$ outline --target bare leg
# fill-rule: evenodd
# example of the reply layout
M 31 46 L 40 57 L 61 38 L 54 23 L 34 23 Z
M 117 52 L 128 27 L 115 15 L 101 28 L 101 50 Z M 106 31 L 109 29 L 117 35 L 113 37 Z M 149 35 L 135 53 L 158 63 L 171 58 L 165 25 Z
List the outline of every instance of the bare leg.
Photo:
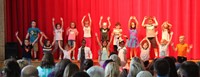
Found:
M 158 58 L 158 52 L 157 48 L 154 48 L 155 58 Z
M 131 48 L 130 53 L 130 59 L 132 59 L 133 49 L 134 48 Z
M 137 58 L 137 53 L 136 48 L 133 48 L 135 58 L 136 56 Z

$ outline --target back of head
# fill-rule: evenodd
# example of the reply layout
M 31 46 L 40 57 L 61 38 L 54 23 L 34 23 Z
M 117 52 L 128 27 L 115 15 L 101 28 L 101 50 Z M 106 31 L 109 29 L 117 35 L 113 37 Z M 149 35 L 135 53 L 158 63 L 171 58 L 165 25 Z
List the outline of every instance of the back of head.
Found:
M 120 66 L 121 66 L 121 62 L 119 57 L 115 54 L 113 54 L 108 58 L 111 59 L 115 62 Z
M 158 76 L 167 76 L 168 75 L 170 70 L 170 66 L 168 62 L 164 59 L 160 58 L 161 59 L 157 59 L 154 64 L 154 69 Z
M 178 75 L 181 77 L 199 77 L 199 69 L 198 65 L 194 62 L 190 61 L 187 61 L 183 62 L 178 70 Z
M 64 71 L 63 77 L 70 77 L 75 73 L 79 71 L 79 67 L 75 64 L 73 63 L 69 63 L 66 67 Z
M 88 73 L 90 77 L 104 77 L 105 73 L 104 74 L 104 69 L 102 67 L 98 66 L 94 66 L 90 67 L 87 71 L 87 73 Z
M 54 67 L 55 64 L 53 55 L 51 53 L 48 53 L 44 54 L 44 55 L 42 59 L 41 65 L 42 69 L 43 67 L 46 68 L 50 68 Z
M 54 70 L 55 71 L 54 75 L 55 73 L 55 77 L 62 77 L 66 66 L 70 63 L 72 62 L 68 59 L 64 59 L 60 61 L 56 66 Z
M 149 71 L 141 71 L 135 76 L 138 77 L 153 77 Z
M 121 73 L 120 72 L 120 77 L 127 77 L 128 73 L 128 70 L 127 69 L 123 69 Z
M 73 77 L 91 77 L 85 72 L 82 71 L 80 72 L 81 71 L 77 72 L 76 73 L 71 76 Z
M 93 66 L 93 60 L 91 59 L 85 59 L 84 62 L 84 70 L 86 70 Z
M 23 68 L 24 67 L 28 65 L 28 61 L 26 60 L 25 60 L 19 59 L 21 60 L 17 60 L 17 62 L 19 65 L 22 70 Z
M 21 77 L 40 77 L 38 76 L 38 72 L 37 68 L 32 65 L 28 65 L 24 67 L 21 72 Z
M 165 60 L 168 61 L 168 62 L 170 66 L 170 68 L 169 77 L 178 77 L 176 68 L 174 58 L 172 57 L 164 57 Z
M 139 59 L 140 58 L 135 57 L 131 60 L 130 67 L 129 76 L 134 77 L 141 71 L 144 70 L 142 65 Z
M 17 62 L 15 61 L 17 60 L 11 59 L 7 59 L 5 62 L 5 66 L 3 70 L 4 72 L 4 76 L 7 77 L 20 77 L 20 74 L 21 70 Z
M 109 65 L 108 63 L 105 69 L 105 77 L 119 77 L 120 72 L 119 69 L 119 65 L 118 64 L 114 62 L 110 62 Z

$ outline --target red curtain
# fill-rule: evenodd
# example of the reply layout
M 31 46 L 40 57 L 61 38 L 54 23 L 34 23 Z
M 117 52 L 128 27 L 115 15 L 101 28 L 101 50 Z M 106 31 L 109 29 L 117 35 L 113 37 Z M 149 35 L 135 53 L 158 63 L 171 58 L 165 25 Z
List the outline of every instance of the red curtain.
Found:
M 176 44 L 178 43 L 178 39 L 179 35 L 185 35 L 187 44 L 193 44 L 193 50 L 187 55 L 188 59 L 200 59 L 199 52 L 198 48 L 200 48 L 200 41 L 200 37 L 198 33 L 200 33 L 200 22 L 197 21 L 200 19 L 200 0 L 5 0 L 5 4 L 6 8 L 5 10 L 6 18 L 6 42 L 17 42 L 15 36 L 15 32 L 19 30 L 19 35 L 22 40 L 25 36 L 30 25 L 31 20 L 37 20 L 37 27 L 47 35 L 52 40 L 53 36 L 52 34 L 53 30 L 52 25 L 52 17 L 56 17 L 56 22 L 60 22 L 59 18 L 62 17 L 64 18 L 64 26 L 65 32 L 68 27 L 71 21 L 75 21 L 79 34 L 77 40 L 77 48 L 81 46 L 81 40 L 83 37 L 83 32 L 81 24 L 81 20 L 84 15 L 87 15 L 87 13 L 91 13 L 92 21 L 92 47 L 91 47 L 94 57 L 92 58 L 97 59 L 98 57 L 98 50 L 99 48 L 95 39 L 95 32 L 99 33 L 99 27 L 98 23 L 99 23 L 100 16 L 104 16 L 104 21 L 106 21 L 106 17 L 110 15 L 112 24 L 111 28 L 111 32 L 115 23 L 119 21 L 122 25 L 123 33 L 124 34 L 128 35 L 128 28 L 127 24 L 130 16 L 136 16 L 139 22 L 139 26 L 137 26 L 139 40 L 145 37 L 145 29 L 141 25 L 142 19 L 143 21 L 144 16 L 154 16 L 157 18 L 159 25 L 157 29 L 159 32 L 159 39 L 161 36 L 161 25 L 164 21 L 168 20 L 172 25 L 172 30 L 174 33 L 172 41 Z M 170 56 L 176 56 L 178 52 L 170 51 Z M 43 55 L 40 46 L 39 57 L 40 59 Z M 76 56 L 77 54 L 77 50 L 76 48 Z M 155 57 L 152 54 L 151 57 Z M 66 42 L 68 41 L 64 40 L 66 44 Z M 64 33 L 63 37 L 66 34 Z M 139 50 L 138 48 L 138 52 L 140 52 Z M 129 51 L 127 55 L 128 57 Z M 171 46 L 170 49 L 171 51 Z

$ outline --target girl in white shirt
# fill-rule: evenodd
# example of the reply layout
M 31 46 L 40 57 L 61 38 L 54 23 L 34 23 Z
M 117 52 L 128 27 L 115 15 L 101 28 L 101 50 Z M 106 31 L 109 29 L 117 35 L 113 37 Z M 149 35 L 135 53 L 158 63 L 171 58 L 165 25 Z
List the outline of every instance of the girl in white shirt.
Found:
M 61 22 L 61 24 L 57 23 L 57 24 L 54 23 L 55 19 L 53 17 L 52 19 L 52 23 L 54 30 L 54 34 L 55 46 L 53 52 L 54 53 L 57 51 L 58 47 L 58 42 L 60 41 L 62 47 L 63 40 L 62 33 L 64 32 L 63 27 L 64 21 L 63 23 L 63 18 L 60 18 Z M 60 53 L 59 58 L 60 60 L 61 58 L 62 52 L 60 49 L 59 55 Z
M 149 60 L 149 56 L 151 45 L 151 44 L 147 37 L 145 37 L 140 43 L 140 51 L 141 49 L 140 57 L 143 62 L 144 62 Z
M 84 34 L 84 39 L 85 39 L 87 43 L 86 42 L 86 46 L 91 47 L 91 24 L 92 22 L 91 17 L 89 12 L 88 14 L 89 20 L 90 21 L 86 20 L 85 19 L 86 16 L 83 16 L 82 20 L 81 24 L 82 23 L 83 30 Z
M 113 44 L 115 53 L 116 52 L 117 52 L 118 47 L 119 43 L 119 40 L 122 40 L 121 35 L 122 37 L 122 32 L 121 25 L 118 21 L 115 25 L 115 28 L 114 28 L 112 33 L 114 34 L 113 38 L 114 36 Z
M 127 51 L 126 46 L 124 41 L 120 41 L 119 43 L 118 50 L 118 57 L 120 58 L 121 62 L 121 66 L 124 67 L 126 65 L 127 61 L 127 56 L 126 58 Z
M 167 40 L 165 41 L 170 41 L 170 37 L 171 29 L 172 25 L 167 21 L 165 21 L 162 25 L 162 39 Z
M 59 47 L 62 51 L 64 55 L 63 58 L 64 59 L 70 59 L 71 61 L 71 52 L 75 49 L 76 45 L 75 46 L 75 41 L 73 42 L 74 44 L 73 48 L 69 47 L 71 46 L 67 44 L 64 50 L 60 44 L 60 41 L 59 43 Z

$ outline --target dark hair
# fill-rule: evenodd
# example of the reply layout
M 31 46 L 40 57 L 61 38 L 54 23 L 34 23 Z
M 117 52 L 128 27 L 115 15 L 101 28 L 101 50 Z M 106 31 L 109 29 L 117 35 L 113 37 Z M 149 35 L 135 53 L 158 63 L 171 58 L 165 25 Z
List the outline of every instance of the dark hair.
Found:
M 116 26 L 120 25 L 121 26 L 120 22 L 118 22 L 114 25 Z
M 135 27 L 132 27 L 132 24 L 130 22 L 130 29 L 136 29 L 136 23 L 135 22 L 131 22 L 134 23 Z
M 117 54 L 117 53 L 113 51 L 112 51 L 109 56 L 109 57 L 114 54 L 118 55 Z
M 84 62 L 84 69 L 87 70 L 91 67 L 93 66 L 93 60 L 91 59 L 85 59 Z
M 21 68 L 20 67 L 16 61 L 17 60 L 11 59 L 7 59 L 5 62 L 5 66 L 3 70 L 4 71 L 4 75 L 7 77 L 20 77 Z
M 113 62 L 115 62 L 111 59 L 109 59 L 104 62 L 102 67 L 105 69 L 105 67 L 106 67 L 108 63 Z
M 51 53 L 48 53 L 44 54 L 44 55 L 42 59 L 40 66 L 43 68 L 50 68 L 54 67 L 55 64 L 53 55 Z
M 55 26 L 57 30 L 57 26 L 60 25 L 61 27 L 61 24 L 60 23 L 56 23 Z
M 174 57 L 166 57 L 163 59 L 167 60 L 170 66 L 170 68 L 169 77 L 178 77 L 176 68 L 174 59 L 172 58 Z
M 91 77 L 85 72 L 84 72 L 78 71 L 80 72 L 76 72 L 72 77 Z
M 71 21 L 70 26 L 71 29 L 71 23 L 74 23 L 75 24 L 74 28 L 76 28 L 76 23 L 73 21 Z
M 65 59 L 61 60 L 55 68 L 54 72 L 56 73 L 54 73 L 55 77 L 63 77 L 63 74 L 66 66 L 72 62 L 68 59 Z
M 32 20 L 30 24 L 33 22 L 36 22 L 36 20 Z
M 120 41 L 119 44 L 126 43 L 124 41 Z
M 149 44 L 147 40 L 144 40 L 144 42 L 143 40 L 141 44 L 143 49 L 145 48 L 143 46 L 146 42 L 149 48 Z
M 148 67 L 149 63 L 149 60 L 145 61 L 143 63 L 145 67 Z
M 128 73 L 128 70 L 127 69 L 123 69 L 120 75 L 120 77 L 127 77 Z
M 63 76 L 64 77 L 70 77 L 75 73 L 79 71 L 79 67 L 75 64 L 73 63 L 69 63 L 65 68 L 65 70 Z
M 168 75 L 170 70 L 170 66 L 168 62 L 164 59 L 160 58 L 161 59 L 157 59 L 154 64 L 154 69 L 157 73 L 158 76 L 164 76 Z
M 51 40 L 48 39 L 45 39 L 44 41 L 44 45 L 47 46 L 47 42 Z
M 182 63 L 179 69 L 179 75 L 182 74 L 183 76 L 184 77 L 199 77 L 199 69 L 198 65 L 194 62 L 190 61 L 186 61 Z

